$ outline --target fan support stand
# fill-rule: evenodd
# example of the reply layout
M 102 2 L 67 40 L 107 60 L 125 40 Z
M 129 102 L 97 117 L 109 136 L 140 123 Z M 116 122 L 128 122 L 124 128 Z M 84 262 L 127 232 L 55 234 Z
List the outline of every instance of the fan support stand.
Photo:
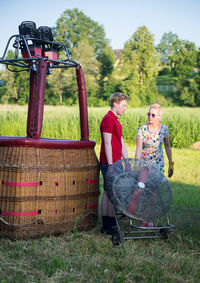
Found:
M 167 225 L 163 226 L 145 227 L 138 226 L 133 224 L 132 219 L 127 216 L 125 216 L 125 220 L 126 219 L 128 218 L 129 222 L 129 227 L 128 231 L 123 231 L 120 226 L 118 219 L 116 210 L 113 204 L 112 205 L 113 212 L 116 222 L 116 227 L 113 232 L 112 237 L 112 241 L 114 245 L 119 245 L 125 241 L 123 240 L 138 239 L 159 239 L 157 238 L 163 239 L 167 239 L 170 232 L 170 229 L 174 228 L 174 224 L 170 224 L 168 216 L 166 216 L 167 220 Z

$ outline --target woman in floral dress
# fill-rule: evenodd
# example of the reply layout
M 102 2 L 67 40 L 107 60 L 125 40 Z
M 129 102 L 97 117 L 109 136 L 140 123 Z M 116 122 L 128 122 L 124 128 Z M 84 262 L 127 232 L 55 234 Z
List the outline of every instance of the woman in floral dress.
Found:
M 162 146 L 164 142 L 164 144 L 169 163 L 168 173 L 168 177 L 171 177 L 173 175 L 174 167 L 174 163 L 172 160 L 172 153 L 170 144 L 168 127 L 160 123 L 162 115 L 162 107 L 158 104 L 152 104 L 149 109 L 149 112 L 147 113 L 149 122 L 139 128 L 137 132 L 136 141 L 136 151 L 135 158 L 144 160 L 156 166 L 164 173 L 164 159 Z
M 157 167 L 164 173 L 164 159 L 162 146 L 164 142 L 164 144 L 167 156 L 169 162 L 168 173 L 168 177 L 171 177 L 173 175 L 174 167 L 174 163 L 172 160 L 172 153 L 170 144 L 168 127 L 160 123 L 162 115 L 162 107 L 158 104 L 152 104 L 149 109 L 148 116 L 148 123 L 140 127 L 137 132 L 136 141 L 136 151 L 135 158 L 143 160 Z M 151 222 L 147 223 L 148 222 L 142 222 L 141 227 L 153 227 L 155 223 Z

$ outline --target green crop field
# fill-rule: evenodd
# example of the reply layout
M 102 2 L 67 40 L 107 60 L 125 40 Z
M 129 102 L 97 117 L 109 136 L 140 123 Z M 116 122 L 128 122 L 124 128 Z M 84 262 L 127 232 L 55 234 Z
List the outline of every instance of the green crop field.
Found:
M 163 122 L 169 127 L 172 146 L 173 158 L 175 165 L 175 172 L 170 181 L 173 194 L 173 202 L 169 214 L 170 222 L 175 225 L 167 240 L 155 239 L 141 240 L 128 240 L 119 246 L 113 247 L 110 237 L 100 233 L 101 225 L 101 219 L 94 229 L 86 232 L 80 232 L 74 229 L 74 233 L 66 233 L 60 236 L 45 237 L 41 239 L 12 241 L 0 237 L 0 283 L 59 282 L 111 282 L 115 283 L 150 282 L 200 282 L 200 157 L 200 150 L 191 149 L 192 144 L 200 140 L 200 108 L 165 108 L 163 115 Z M 79 113 L 78 108 L 58 107 L 50 107 L 45 107 L 42 136 L 52 138 L 80 139 Z M 27 107 L 0 106 L 0 136 L 26 136 L 26 125 Z M 128 109 L 126 113 L 121 119 L 123 126 L 123 132 L 130 158 L 134 157 L 135 151 L 135 136 L 138 127 L 147 121 L 146 116 L 147 109 Z M 89 108 L 89 117 L 90 139 L 96 140 L 97 144 L 95 148 L 97 156 L 99 156 L 100 146 L 99 125 L 103 116 L 109 108 Z M 99 182 L 102 196 L 102 176 Z M 167 172 L 167 161 L 165 171 Z
M 172 146 L 178 148 L 187 148 L 200 139 L 200 108 L 186 108 L 176 107 L 174 108 L 168 108 L 164 109 L 162 122 L 168 126 L 170 133 L 170 138 Z M 42 137 L 65 139 L 80 139 L 80 132 L 79 111 L 78 107 L 45 106 L 44 115 Z M 26 126 L 27 106 L 0 106 L 0 136 L 26 136 Z M 147 108 L 137 108 L 135 109 L 128 109 L 125 114 L 120 119 L 123 126 L 123 136 L 127 144 L 135 144 L 135 138 L 138 127 L 147 122 Z M 109 108 L 89 108 L 89 121 L 90 139 L 94 140 L 98 143 L 100 143 L 100 139 L 99 126 L 102 118 Z

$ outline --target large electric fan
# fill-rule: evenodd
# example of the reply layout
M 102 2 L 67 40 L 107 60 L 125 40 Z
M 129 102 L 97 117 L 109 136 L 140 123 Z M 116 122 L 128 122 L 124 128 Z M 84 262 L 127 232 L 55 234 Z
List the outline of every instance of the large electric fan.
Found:
M 123 159 L 116 162 L 109 167 L 106 176 L 105 187 L 108 197 L 112 203 L 114 208 L 131 218 L 148 221 L 153 221 L 167 214 L 168 211 L 172 202 L 172 193 L 170 185 L 167 179 L 158 167 L 152 165 L 144 161 L 136 159 Z

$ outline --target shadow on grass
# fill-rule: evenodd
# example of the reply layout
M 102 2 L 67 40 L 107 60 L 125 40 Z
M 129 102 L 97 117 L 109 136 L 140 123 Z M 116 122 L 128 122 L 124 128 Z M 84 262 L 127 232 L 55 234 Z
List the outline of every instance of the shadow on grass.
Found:
M 194 185 L 177 182 L 170 182 L 173 194 L 173 204 L 183 207 L 189 207 L 193 208 L 200 209 L 200 185 Z
M 198 240 L 200 235 L 200 186 L 198 186 L 187 184 L 180 183 L 176 182 L 170 182 L 173 194 L 173 202 L 168 214 L 170 219 L 170 222 L 175 225 L 174 233 L 178 233 L 183 239 L 184 237 L 196 239 Z
M 173 230 L 172 234 L 174 234 L 179 237 L 177 238 L 184 239 L 189 239 L 196 242 L 197 240 L 199 243 L 200 233 L 200 208 L 199 210 L 185 207 L 180 207 L 176 206 L 172 206 L 168 214 L 169 215 L 170 223 L 176 226 Z
M 173 199 L 171 207 L 169 211 L 168 210 L 168 215 L 170 223 L 176 227 L 172 230 L 172 234 L 179 238 L 188 240 L 188 239 L 195 242 L 199 242 L 200 234 L 200 186 L 191 185 L 177 182 L 170 182 L 173 194 Z M 101 200 L 103 192 L 101 187 L 101 192 L 99 200 L 99 225 L 101 222 Z M 165 218 L 166 221 L 166 217 Z

